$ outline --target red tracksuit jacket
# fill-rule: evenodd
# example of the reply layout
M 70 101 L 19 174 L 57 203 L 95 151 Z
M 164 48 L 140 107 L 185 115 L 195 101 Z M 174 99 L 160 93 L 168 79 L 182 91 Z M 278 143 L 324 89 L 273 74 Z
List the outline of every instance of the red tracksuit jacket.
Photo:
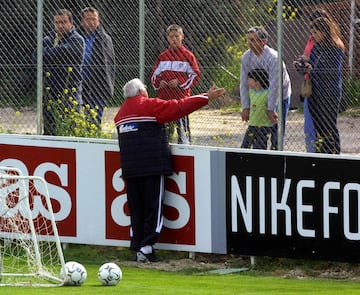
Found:
M 158 90 L 158 96 L 162 99 L 179 99 L 190 95 L 191 91 L 191 87 L 196 85 L 200 78 L 200 70 L 194 54 L 183 46 L 179 48 L 170 48 L 162 52 L 157 59 L 152 69 L 151 78 L 151 82 L 155 90 Z M 181 82 L 178 88 L 159 88 L 159 84 L 160 80 L 169 81 L 173 79 L 177 79 Z
M 128 178 L 158 175 L 168 175 L 172 173 L 172 167 L 170 149 L 166 129 L 164 123 L 176 120 L 200 108 L 208 103 L 207 93 L 188 97 L 178 100 L 174 99 L 170 100 L 163 100 L 159 98 L 150 98 L 142 96 L 138 96 L 127 98 L 120 108 L 114 119 L 117 130 L 120 150 L 120 158 L 124 179 Z

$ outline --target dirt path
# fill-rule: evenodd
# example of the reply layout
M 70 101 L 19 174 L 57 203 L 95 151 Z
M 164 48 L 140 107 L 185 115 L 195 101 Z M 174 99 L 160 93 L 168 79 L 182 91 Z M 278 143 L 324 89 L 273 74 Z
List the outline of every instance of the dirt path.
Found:
M 194 145 L 228 147 L 239 148 L 247 126 L 247 124 L 241 121 L 240 113 L 224 114 L 220 109 L 202 109 L 195 112 L 190 115 L 190 125 L 192 136 L 192 141 Z M 7 133 L 32 134 L 36 134 L 37 130 L 37 119 L 35 111 L 31 109 L 25 109 L 20 112 L 16 112 L 10 108 L 4 108 L 0 110 L 0 131 Z M 341 137 L 342 153 L 345 154 L 356 155 L 360 154 L 360 134 L 359 130 L 360 122 L 360 117 L 355 117 L 340 115 L 338 120 L 338 124 Z M 291 151 L 304 152 L 305 148 L 303 130 L 303 115 L 299 112 L 295 110 L 289 112 L 286 128 L 286 135 L 284 143 L 284 151 Z M 109 108 L 104 112 L 103 123 L 103 130 L 108 133 L 112 133 L 115 139 L 116 135 L 113 120 L 118 108 Z

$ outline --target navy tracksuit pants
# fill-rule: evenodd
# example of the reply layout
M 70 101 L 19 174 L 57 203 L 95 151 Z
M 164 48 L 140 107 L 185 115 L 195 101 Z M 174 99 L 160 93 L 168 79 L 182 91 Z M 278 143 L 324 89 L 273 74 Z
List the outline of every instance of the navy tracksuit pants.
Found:
M 130 249 L 134 251 L 139 251 L 142 246 L 153 246 L 157 241 L 163 225 L 163 218 L 162 211 L 163 207 L 164 185 L 164 181 L 165 177 L 162 175 L 157 175 L 155 176 L 151 176 L 126 179 L 127 189 L 127 199 L 130 212 L 131 226 L 131 240 Z

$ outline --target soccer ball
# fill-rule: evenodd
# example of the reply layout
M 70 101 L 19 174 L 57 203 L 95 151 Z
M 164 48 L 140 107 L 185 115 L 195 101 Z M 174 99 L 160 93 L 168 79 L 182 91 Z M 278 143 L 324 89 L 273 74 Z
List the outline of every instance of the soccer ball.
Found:
M 114 286 L 118 284 L 121 281 L 122 277 L 122 272 L 120 268 L 117 264 L 110 262 L 111 263 L 106 263 L 100 266 L 99 270 L 98 271 L 98 278 L 102 285 L 107 286 Z
M 61 276 L 64 280 L 64 285 L 69 286 L 78 286 L 82 285 L 85 281 L 87 277 L 87 272 L 85 268 L 82 264 L 79 263 L 74 261 L 70 261 L 65 264 L 65 275 L 62 269 L 61 274 Z

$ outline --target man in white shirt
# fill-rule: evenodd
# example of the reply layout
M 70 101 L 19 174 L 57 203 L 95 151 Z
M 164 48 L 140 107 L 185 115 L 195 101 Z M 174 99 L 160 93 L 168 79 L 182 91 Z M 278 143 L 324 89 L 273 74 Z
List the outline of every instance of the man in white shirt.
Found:
M 278 150 L 278 138 L 277 134 L 278 126 L 278 117 L 277 113 L 278 103 L 278 55 L 277 51 L 267 45 L 268 37 L 267 31 L 262 27 L 253 27 L 248 30 L 247 39 L 249 48 L 243 55 L 241 61 L 240 84 L 240 91 L 242 110 L 241 116 L 243 121 L 248 121 L 249 119 L 250 108 L 249 89 L 247 83 L 247 76 L 250 71 L 256 68 L 263 68 L 269 75 L 269 86 L 268 109 L 268 116 L 273 125 L 272 129 L 271 144 L 271 149 Z M 283 77 L 282 86 L 283 90 L 282 107 L 284 134 L 285 132 L 285 124 L 290 104 L 291 88 L 291 83 L 285 64 L 283 63 Z

